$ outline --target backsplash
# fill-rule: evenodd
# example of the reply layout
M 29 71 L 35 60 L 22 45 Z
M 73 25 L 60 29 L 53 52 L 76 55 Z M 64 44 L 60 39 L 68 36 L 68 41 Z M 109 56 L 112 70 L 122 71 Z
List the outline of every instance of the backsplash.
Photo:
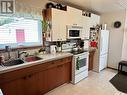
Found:
M 33 49 L 21 49 L 21 51 L 25 51 L 30 54 L 32 54 L 40 49 L 41 48 L 37 48 Z M 17 58 L 17 50 L 12 51 L 10 52 L 11 58 L 15 58 L 13 59 Z M 0 52 L 0 56 L 4 56 L 5 60 L 9 59 L 8 58 L 8 53 L 6 52 L 2 52 L 1 54 Z M 18 50 L 19 50 L 19 49 L 18 48 Z

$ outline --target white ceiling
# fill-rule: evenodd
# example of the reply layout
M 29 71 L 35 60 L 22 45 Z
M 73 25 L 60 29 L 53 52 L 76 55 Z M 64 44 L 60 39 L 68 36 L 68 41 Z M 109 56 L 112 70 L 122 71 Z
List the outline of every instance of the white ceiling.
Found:
M 103 13 L 115 11 L 119 10 L 123 10 L 123 9 L 127 8 L 127 0 L 50 0 L 52 1 L 59 2 L 57 3 L 62 3 L 67 5 L 71 5 L 71 6 L 75 7 L 89 11 L 90 11 L 101 14 Z

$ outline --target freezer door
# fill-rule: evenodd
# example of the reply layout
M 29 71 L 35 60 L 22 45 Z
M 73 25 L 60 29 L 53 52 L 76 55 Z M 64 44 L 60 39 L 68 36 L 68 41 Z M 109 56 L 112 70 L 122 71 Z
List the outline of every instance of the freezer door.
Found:
M 108 49 L 109 41 L 109 31 L 107 30 L 101 30 L 100 41 L 100 55 L 102 55 L 108 53 Z
M 100 71 L 107 67 L 107 54 L 100 56 L 99 63 L 99 71 Z

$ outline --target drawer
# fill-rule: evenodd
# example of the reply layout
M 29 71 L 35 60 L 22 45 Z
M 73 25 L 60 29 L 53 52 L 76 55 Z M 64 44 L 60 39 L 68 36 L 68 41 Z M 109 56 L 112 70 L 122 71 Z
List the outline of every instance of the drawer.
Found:
M 66 63 L 70 63 L 72 61 L 72 57 L 66 57 L 68 58 L 64 58 L 56 60 L 55 60 L 49 63 L 46 68 L 47 69 L 61 65 Z

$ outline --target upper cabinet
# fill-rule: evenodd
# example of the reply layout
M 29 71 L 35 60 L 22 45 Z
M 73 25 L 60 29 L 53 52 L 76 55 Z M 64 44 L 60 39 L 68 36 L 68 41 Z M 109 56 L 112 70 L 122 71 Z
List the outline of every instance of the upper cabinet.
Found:
M 67 12 L 62 10 L 60 10 L 53 8 L 49 8 L 51 9 L 46 9 L 46 18 L 45 18 L 48 24 L 47 30 L 46 33 L 46 40 L 49 41 L 66 41 L 66 22 Z
M 81 10 L 67 6 L 67 11 L 65 11 L 53 8 L 46 9 L 45 13 L 44 18 L 47 22 L 48 23 L 47 27 L 48 26 L 46 30 L 46 41 L 66 41 L 67 39 L 67 34 L 66 36 L 67 32 L 66 27 L 68 25 L 80 26 L 84 28 L 83 29 L 81 39 L 89 39 L 89 37 L 90 27 L 94 27 L 98 24 L 100 23 L 100 16 L 95 14 L 91 13 L 90 17 L 84 16 L 81 14 L 83 13 L 82 10 Z
M 67 25 L 75 25 L 82 26 L 82 10 L 81 10 L 67 6 Z
M 90 30 L 91 24 L 91 18 L 86 16 L 82 16 L 82 23 L 83 29 L 81 38 L 84 39 L 89 39 Z
M 85 39 L 89 39 L 90 29 L 90 27 L 94 27 L 98 24 L 100 24 L 100 16 L 95 14 L 91 13 L 91 16 L 90 17 L 86 16 L 82 16 L 82 24 L 83 28 L 82 37 L 80 38 Z
M 100 16 L 95 14 L 91 13 L 91 27 L 94 27 L 98 24 L 100 24 Z

